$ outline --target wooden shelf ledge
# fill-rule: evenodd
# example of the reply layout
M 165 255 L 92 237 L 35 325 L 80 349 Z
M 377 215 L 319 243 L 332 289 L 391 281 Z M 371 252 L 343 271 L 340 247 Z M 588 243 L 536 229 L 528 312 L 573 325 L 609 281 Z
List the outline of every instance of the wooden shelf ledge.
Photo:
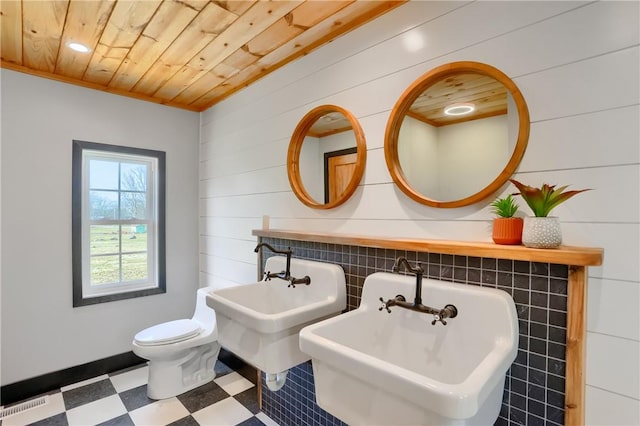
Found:
M 598 266 L 602 264 L 603 256 L 603 249 L 599 248 L 567 246 L 561 246 L 556 249 L 540 249 L 528 248 L 523 246 L 499 245 L 487 242 L 411 239 L 363 236 L 344 234 L 319 233 L 272 229 L 252 230 L 254 236 L 318 242 L 335 244 L 354 245 L 380 248 L 419 251 L 448 254 L 481 257 L 561 264 L 580 266 Z

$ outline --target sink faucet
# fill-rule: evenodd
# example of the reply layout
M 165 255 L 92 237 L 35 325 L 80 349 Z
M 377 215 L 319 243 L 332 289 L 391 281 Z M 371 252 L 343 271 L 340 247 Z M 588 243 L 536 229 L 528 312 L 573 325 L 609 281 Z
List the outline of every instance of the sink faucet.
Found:
M 411 267 L 409 263 L 405 257 L 398 257 L 395 262 L 392 268 L 392 272 L 397 273 L 400 271 L 400 267 L 404 266 L 406 270 L 416 275 L 416 288 L 414 301 L 414 305 L 418 306 L 422 304 L 421 294 L 422 288 L 422 281 L 424 270 L 419 263 L 415 267 Z
M 302 284 L 309 285 L 311 281 L 309 275 L 302 278 L 296 278 L 290 275 L 290 267 L 291 261 L 292 251 L 290 247 L 286 250 L 278 250 L 266 243 L 260 243 L 255 247 L 254 252 L 258 253 L 261 248 L 265 247 L 274 253 L 286 255 L 286 265 L 285 270 L 278 273 L 272 273 L 269 271 L 265 272 L 265 278 L 268 282 L 272 278 L 279 278 L 289 282 L 288 287 L 293 287 L 294 289 L 296 284 Z
M 433 308 L 422 304 L 421 292 L 422 290 L 422 279 L 424 270 L 419 263 L 414 268 L 410 265 L 406 258 L 402 257 L 398 257 L 392 268 L 392 272 L 399 273 L 401 265 L 410 272 L 416 274 L 416 289 L 413 303 L 407 302 L 403 295 L 398 295 L 394 298 L 386 301 L 381 297 L 379 299 L 383 304 L 378 310 L 386 309 L 388 313 L 391 313 L 390 307 L 397 306 L 422 313 L 431 314 L 434 318 L 431 324 L 434 325 L 438 322 L 447 325 L 446 318 L 456 318 L 458 311 L 454 305 L 448 304 L 442 309 Z

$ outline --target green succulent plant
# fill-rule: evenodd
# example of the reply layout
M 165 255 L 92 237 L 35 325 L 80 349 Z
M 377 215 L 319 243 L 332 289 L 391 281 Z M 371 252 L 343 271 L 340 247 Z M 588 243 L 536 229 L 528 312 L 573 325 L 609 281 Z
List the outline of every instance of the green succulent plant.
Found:
M 520 192 L 512 195 L 520 195 L 525 201 L 531 209 L 536 217 L 547 217 L 552 209 L 572 197 L 582 192 L 590 190 L 588 189 L 565 191 L 568 186 L 562 186 L 556 189 L 556 185 L 543 184 L 540 188 L 528 186 L 514 179 L 509 180 L 517 187 Z
M 519 206 L 515 201 L 512 195 L 510 193 L 507 197 L 503 198 L 498 198 L 491 203 L 492 211 L 495 214 L 500 217 L 507 218 L 512 218 L 518 210 Z

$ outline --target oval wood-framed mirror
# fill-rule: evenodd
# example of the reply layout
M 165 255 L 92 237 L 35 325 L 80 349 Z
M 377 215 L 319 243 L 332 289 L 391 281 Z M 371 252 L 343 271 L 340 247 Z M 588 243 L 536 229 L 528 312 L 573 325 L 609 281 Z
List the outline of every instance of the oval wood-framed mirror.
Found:
M 321 105 L 308 112 L 300 121 L 295 129 L 290 141 L 287 158 L 287 171 L 290 184 L 295 195 L 307 206 L 318 209 L 330 209 L 340 205 L 347 201 L 357 188 L 363 175 L 366 161 L 366 145 L 364 133 L 356 117 L 346 109 L 335 105 Z
M 515 83 L 500 70 L 484 63 L 462 61 L 441 65 L 426 73 L 409 86 L 395 104 L 387 124 L 384 147 L 386 164 L 393 180 L 404 193 L 417 202 L 434 207 L 453 208 L 474 204 L 489 196 L 504 185 L 517 168 L 524 154 L 529 138 L 530 118 L 525 100 Z

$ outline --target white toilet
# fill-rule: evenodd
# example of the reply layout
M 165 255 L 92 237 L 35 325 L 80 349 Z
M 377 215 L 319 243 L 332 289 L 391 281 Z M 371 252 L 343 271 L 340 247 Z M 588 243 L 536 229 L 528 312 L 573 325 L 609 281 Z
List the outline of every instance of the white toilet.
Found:
M 132 343 L 134 353 L 139 356 L 148 360 L 149 372 L 147 390 L 148 397 L 152 399 L 166 399 L 183 393 L 209 382 L 215 378 L 214 366 L 221 346 L 217 341 L 218 336 L 215 311 L 206 305 L 206 294 L 213 289 L 205 287 L 198 290 L 195 312 L 192 319 L 182 319 L 159 324 L 143 330 L 136 334 Z

